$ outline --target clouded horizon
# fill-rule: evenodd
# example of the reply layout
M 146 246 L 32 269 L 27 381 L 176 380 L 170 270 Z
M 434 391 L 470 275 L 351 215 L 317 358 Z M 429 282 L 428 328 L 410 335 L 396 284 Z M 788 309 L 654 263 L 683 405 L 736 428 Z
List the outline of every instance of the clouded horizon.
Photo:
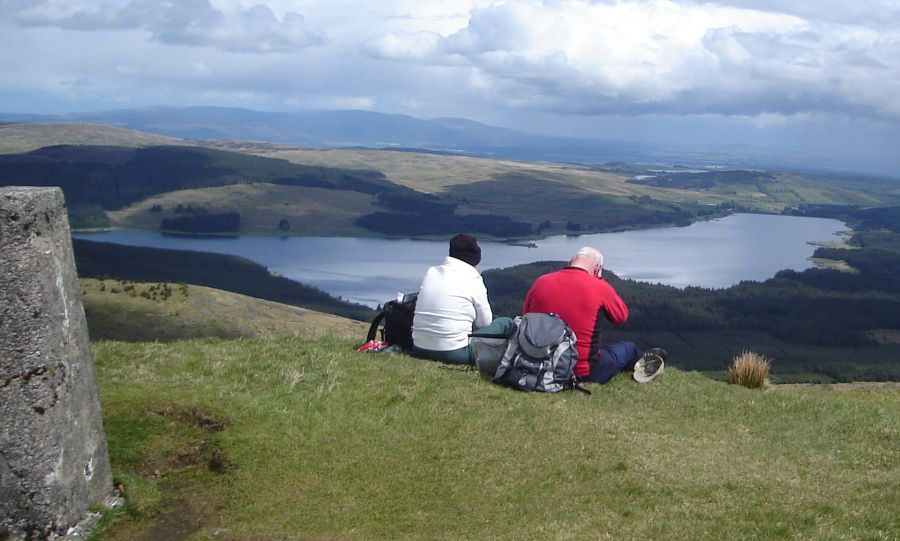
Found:
M 900 4 L 895 0 L 839 2 L 833 0 L 617 1 L 559 0 L 536 1 L 426 0 L 347 1 L 129 0 L 0 0 L 0 113 L 62 113 L 161 105 L 218 105 L 270 111 L 321 109 L 361 109 L 423 117 L 461 117 L 535 133 L 687 146 L 749 145 L 777 148 L 792 147 L 830 155 L 845 153 L 848 165 L 877 161 L 880 167 L 900 171 L 895 142 L 900 134 Z

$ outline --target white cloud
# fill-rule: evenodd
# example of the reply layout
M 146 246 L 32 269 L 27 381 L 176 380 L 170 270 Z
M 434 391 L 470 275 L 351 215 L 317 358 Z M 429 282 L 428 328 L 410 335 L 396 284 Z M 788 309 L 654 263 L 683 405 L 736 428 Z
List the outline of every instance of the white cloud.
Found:
M 376 102 L 375 98 L 372 96 L 351 96 L 347 97 L 341 97 L 335 98 L 334 103 L 332 107 L 338 109 L 359 109 L 370 110 L 374 109 Z
M 584 0 L 563 0 L 554 2 L 505 2 L 474 10 L 466 27 L 448 35 L 391 33 L 370 42 L 367 52 L 376 58 L 424 64 L 467 67 L 479 73 L 473 90 L 484 96 L 491 85 L 504 89 L 518 88 L 520 93 L 507 101 L 566 113 L 649 112 L 755 114 L 836 108 L 872 114 L 900 114 L 900 93 L 894 81 L 900 80 L 896 20 L 892 29 L 877 29 L 803 17 L 822 12 L 808 9 L 754 10 L 751 2 L 698 3 L 661 0 L 622 2 L 592 2 Z M 860 9 L 848 8 L 860 20 Z
M 439 34 L 431 32 L 417 32 L 413 33 L 399 32 L 386 35 L 364 44 L 364 48 L 373 56 L 377 58 L 411 62 L 416 61 L 427 61 L 433 57 L 434 52 L 442 38 Z
M 323 32 L 308 28 L 302 15 L 288 10 L 279 20 L 267 5 L 259 4 L 245 9 L 240 7 L 225 11 L 216 8 L 207 0 L 130 0 L 123 2 L 75 2 L 67 0 L 38 0 L 30 2 L 13 0 L 5 2 L 2 6 L 7 11 L 6 15 L 21 25 L 40 27 L 54 27 L 68 30 L 101 32 L 115 30 L 142 30 L 148 32 L 153 39 L 171 45 L 205 46 L 231 52 L 253 53 L 290 52 L 313 46 L 322 45 L 326 40 Z
M 762 143 L 775 130 L 807 137 L 827 131 L 808 127 L 852 124 L 857 135 L 864 125 L 900 126 L 900 3 L 896 0 L 503 0 L 328 0 L 0 0 L 0 112 L 72 111 L 148 105 L 226 105 L 273 110 L 317 108 L 358 108 L 432 116 L 462 116 L 536 132 L 676 141 L 702 137 L 715 144 L 721 134 L 745 130 Z

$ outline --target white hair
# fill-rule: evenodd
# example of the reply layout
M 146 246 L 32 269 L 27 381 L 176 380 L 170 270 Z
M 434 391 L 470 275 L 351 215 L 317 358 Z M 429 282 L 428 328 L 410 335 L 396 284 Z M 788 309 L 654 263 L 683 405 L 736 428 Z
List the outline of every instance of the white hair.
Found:
M 603 266 L 603 254 L 598 250 L 592 247 L 584 246 L 579 249 L 574 258 L 584 258 L 590 261 L 595 265 Z

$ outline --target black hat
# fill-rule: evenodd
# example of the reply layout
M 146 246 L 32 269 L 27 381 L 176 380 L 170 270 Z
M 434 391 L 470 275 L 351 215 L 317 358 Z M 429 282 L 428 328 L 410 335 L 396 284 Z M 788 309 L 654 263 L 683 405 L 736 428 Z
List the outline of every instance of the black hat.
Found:
M 477 266 L 481 260 L 481 250 L 477 243 L 476 238 L 466 234 L 458 234 L 450 240 L 449 256 L 459 259 L 473 266 Z

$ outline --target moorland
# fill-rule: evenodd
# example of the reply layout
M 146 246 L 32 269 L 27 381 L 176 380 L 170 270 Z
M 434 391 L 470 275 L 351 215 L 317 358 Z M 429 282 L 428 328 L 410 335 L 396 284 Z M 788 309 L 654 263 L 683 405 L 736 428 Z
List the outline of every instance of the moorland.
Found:
M 473 371 L 430 363 L 400 355 L 354 353 L 365 324 L 205 287 L 184 284 L 81 279 L 83 298 L 90 329 L 114 479 L 127 504 L 106 514 L 92 538 L 98 541 L 306 539 L 610 538 L 617 539 L 891 539 L 900 529 L 896 516 L 900 390 L 897 386 L 776 386 L 756 391 L 715 381 L 700 374 L 671 367 L 651 384 L 640 386 L 622 374 L 591 394 L 528 395 L 494 385 Z M 572 502 L 564 508 L 534 504 L 546 500 Z
M 83 300 L 88 318 L 115 483 L 127 501 L 123 508 L 105 513 L 95 541 L 308 539 L 313 538 L 376 539 L 578 539 L 585 538 L 703 540 L 772 539 L 892 539 L 900 529 L 896 514 L 900 424 L 900 388 L 893 386 L 776 386 L 754 391 L 673 367 L 649 385 L 638 385 L 622 374 L 591 394 L 528 395 L 494 385 L 471 370 L 428 363 L 402 355 L 354 353 L 363 324 L 195 285 L 82 279 Z M 571 502 L 563 509 L 534 502 Z
M 473 373 L 400 355 L 358 354 L 352 350 L 358 339 L 284 337 L 263 339 L 194 339 L 169 343 L 97 341 L 93 344 L 113 473 L 127 501 L 125 509 L 108 514 L 96 538 L 108 541 L 140 540 L 379 539 L 656 539 L 689 540 L 892 539 L 898 535 L 899 389 L 861 386 L 842 392 L 826 386 L 751 390 L 673 368 L 647 386 L 621 376 L 591 394 L 528 395 L 492 384 Z

